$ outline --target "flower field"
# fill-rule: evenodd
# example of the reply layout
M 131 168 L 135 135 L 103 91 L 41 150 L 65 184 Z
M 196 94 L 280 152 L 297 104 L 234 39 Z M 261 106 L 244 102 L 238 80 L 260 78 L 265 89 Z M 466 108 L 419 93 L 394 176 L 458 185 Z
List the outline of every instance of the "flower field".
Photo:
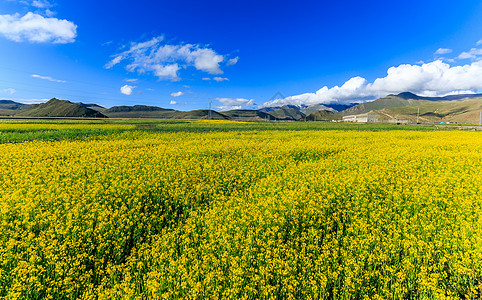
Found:
M 461 299 L 480 299 L 482 292 L 482 136 L 479 132 L 438 131 L 252 130 L 197 132 L 164 132 L 128 130 L 89 138 L 0 144 L 0 299 Z

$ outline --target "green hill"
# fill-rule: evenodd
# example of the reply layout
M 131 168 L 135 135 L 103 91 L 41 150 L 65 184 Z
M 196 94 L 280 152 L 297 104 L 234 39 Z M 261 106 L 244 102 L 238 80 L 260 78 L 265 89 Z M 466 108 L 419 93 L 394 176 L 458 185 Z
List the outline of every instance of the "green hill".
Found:
M 109 108 L 102 112 L 110 118 L 151 118 L 168 119 L 172 119 L 178 111 L 171 109 L 166 109 L 155 106 L 136 105 L 132 106 L 116 106 Z
M 305 114 L 307 116 L 318 111 L 327 111 L 336 112 L 336 110 L 322 104 L 314 104 L 316 105 L 311 105 L 301 110 L 301 112 Z
M 93 103 L 78 103 L 84 107 L 89 108 L 93 110 L 98 111 L 102 113 L 107 110 L 106 108 L 97 104 Z
M 431 101 L 422 103 L 416 106 L 408 106 L 402 107 L 386 108 L 374 111 L 374 112 L 378 114 L 378 119 L 382 121 L 395 118 L 408 119 L 412 122 L 416 122 L 417 118 L 418 109 L 420 109 L 419 122 L 442 122 L 465 123 L 478 123 L 482 109 L 482 97 L 480 98 L 467 98 L 466 100 L 438 101 Z
M 325 110 L 319 110 L 321 111 L 316 111 L 313 113 L 307 116 L 306 119 L 308 121 L 324 121 L 341 120 L 342 118 L 343 117 L 339 114 L 335 113 L 331 111 Z
M 228 117 L 233 120 L 240 121 L 260 121 L 273 120 L 274 118 L 270 114 L 257 110 L 250 110 L 236 109 L 238 110 L 223 111 L 222 114 Z
M 385 110 L 393 108 L 415 106 L 426 105 L 435 109 L 439 103 L 444 103 L 451 102 L 455 103 L 468 100 L 482 98 L 482 94 L 471 94 L 453 95 L 442 97 L 422 97 L 409 92 L 405 92 L 397 95 L 391 95 L 369 102 L 359 104 L 349 108 L 341 112 L 342 115 L 360 114 L 367 113 L 371 111 Z
M 200 119 L 224 120 L 226 120 L 231 119 L 227 116 L 221 113 L 211 110 L 212 111 L 206 110 L 194 110 L 192 111 L 175 111 L 175 112 L 171 118 L 172 119 L 189 119 L 193 120 Z
M 16 116 L 31 117 L 70 117 L 93 118 L 105 118 L 106 116 L 99 112 L 95 110 L 85 107 L 78 103 L 73 103 L 69 101 L 65 100 L 59 100 L 54 98 L 45 103 L 32 105 L 28 109 L 20 111 Z
M 305 114 L 304 114 L 300 111 L 294 108 L 282 108 L 280 109 L 274 110 L 269 112 L 269 114 L 279 120 L 299 120 L 305 117 Z
M 370 102 L 362 103 L 347 109 L 341 112 L 344 115 L 361 114 L 376 110 L 397 107 L 410 106 L 415 105 L 419 105 L 427 102 L 430 100 L 422 100 L 417 95 L 415 99 L 409 98 L 405 95 L 400 96 L 398 95 L 389 95 Z
M 0 100 L 0 109 L 5 110 L 21 110 L 29 108 L 31 105 L 17 102 L 10 100 Z
M 13 116 L 22 110 L 28 109 L 31 105 L 21 103 L 10 100 L 0 100 L 0 116 Z

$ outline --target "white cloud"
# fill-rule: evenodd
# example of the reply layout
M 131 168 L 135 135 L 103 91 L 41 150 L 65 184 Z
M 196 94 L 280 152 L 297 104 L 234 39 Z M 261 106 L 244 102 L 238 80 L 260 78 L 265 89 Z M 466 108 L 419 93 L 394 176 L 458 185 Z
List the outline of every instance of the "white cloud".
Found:
M 184 93 L 180 91 L 179 92 L 175 92 L 171 93 L 171 96 L 174 97 L 178 97 L 184 95 Z
M 177 73 L 178 72 L 180 68 L 178 64 L 176 63 L 177 64 L 164 65 L 166 66 L 160 65 L 153 65 L 152 67 L 152 71 L 153 71 L 155 76 L 156 76 L 160 79 L 171 79 L 172 81 L 176 81 L 180 80 Z
M 44 8 L 48 8 L 53 6 L 49 1 L 43 0 L 36 0 L 32 1 L 31 5 L 35 7 L 43 9 Z
M 35 13 L 29 12 L 24 16 L 22 18 L 18 13 L 13 15 L 0 15 L 0 34 L 11 40 L 18 42 L 27 41 L 35 43 L 59 43 L 57 44 L 73 43 L 77 35 L 76 31 L 77 27 L 74 23 L 66 20 L 62 20 L 55 18 L 47 18 Z
M 105 66 L 105 68 L 109 69 L 121 62 L 123 58 L 122 56 L 116 56 L 115 58 L 108 62 Z
M 218 77 L 214 77 L 213 80 L 218 81 L 216 82 L 229 81 L 229 80 L 228 78 Z
M 226 64 L 226 66 L 229 66 L 234 65 L 238 62 L 239 58 L 240 57 L 234 57 L 236 58 L 229 59 Z
M 135 78 L 136 79 L 124 79 L 124 81 L 129 82 L 133 82 L 131 83 L 136 82 L 139 80 Z
M 127 95 L 131 95 L 135 86 L 134 86 L 125 85 L 120 88 L 121 93 Z
M 223 105 L 217 107 L 219 110 L 224 111 L 235 109 L 242 109 L 255 104 L 255 103 L 254 99 L 233 98 L 217 98 L 215 99 L 223 104 Z
M 433 54 L 436 55 L 441 55 L 448 54 L 452 52 L 452 49 L 446 48 L 440 48 Z
M 50 100 L 51 99 L 26 99 L 12 98 L 12 100 L 18 102 L 26 104 L 35 104 L 44 103 Z
M 473 59 L 477 58 L 477 57 L 482 55 L 482 49 L 472 48 L 467 52 L 463 52 L 456 58 L 459 59 Z
M 211 79 L 212 78 L 205 77 L 201 79 L 204 81 L 210 81 Z
M 299 105 L 309 105 L 323 103 L 341 103 L 362 102 L 384 96 L 408 91 L 419 95 L 430 96 L 440 96 L 448 94 L 464 92 L 471 92 L 482 89 L 482 60 L 473 62 L 462 66 L 453 66 L 438 60 L 420 65 L 403 64 L 397 67 L 393 67 L 389 68 L 385 77 L 378 78 L 372 83 L 361 77 L 353 77 L 341 86 L 337 86 L 330 88 L 326 86 L 322 88 L 314 93 L 307 93 L 293 96 L 282 99 L 276 99 L 265 103 L 261 106 L 267 107 L 272 106 L 280 106 L 288 104 Z
M 223 74 L 219 64 L 226 59 L 223 55 L 218 54 L 212 49 L 196 44 L 182 44 L 178 45 L 162 44 L 164 39 L 161 35 L 148 41 L 140 43 L 131 43 L 128 50 L 112 56 L 114 58 L 104 66 L 109 69 L 124 61 L 128 61 L 126 68 L 128 71 L 142 73 L 150 72 L 161 79 L 179 80 L 179 70 L 189 67 L 193 67 L 198 70 L 210 74 Z
M 13 94 L 17 91 L 16 90 L 12 88 L 7 88 L 3 90 L 4 93 L 12 95 Z
M 479 46 L 477 45 L 482 45 L 482 39 L 478 41 L 477 41 L 476 45 Z
M 169 105 L 176 105 L 177 103 L 177 101 L 173 100 L 172 99 L 169 103 Z
M 61 83 L 65 83 L 68 81 L 55 79 L 49 76 L 44 76 L 36 74 L 32 74 L 31 77 L 40 79 L 45 80 L 47 80 L 53 82 Z

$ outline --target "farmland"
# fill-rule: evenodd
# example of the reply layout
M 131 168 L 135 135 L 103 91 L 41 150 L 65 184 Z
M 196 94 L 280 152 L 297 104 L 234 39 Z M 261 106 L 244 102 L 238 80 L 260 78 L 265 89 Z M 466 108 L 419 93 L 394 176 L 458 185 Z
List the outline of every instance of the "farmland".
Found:
M 439 131 L 423 127 L 326 123 L 251 123 L 218 121 L 178 122 L 99 120 L 92 124 L 76 121 L 13 121 L 0 125 L 0 299 L 387 299 L 479 299 L 482 295 L 482 138 L 481 132 Z

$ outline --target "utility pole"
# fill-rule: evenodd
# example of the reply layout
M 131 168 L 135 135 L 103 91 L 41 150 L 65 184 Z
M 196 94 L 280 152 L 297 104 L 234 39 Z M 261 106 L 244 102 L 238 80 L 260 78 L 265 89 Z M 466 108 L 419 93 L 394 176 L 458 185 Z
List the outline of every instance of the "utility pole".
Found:
M 211 119 L 211 111 L 212 101 L 210 98 L 209 103 L 208 118 L 210 121 Z
M 418 107 L 417 118 L 417 125 L 419 122 L 419 116 L 420 110 Z

